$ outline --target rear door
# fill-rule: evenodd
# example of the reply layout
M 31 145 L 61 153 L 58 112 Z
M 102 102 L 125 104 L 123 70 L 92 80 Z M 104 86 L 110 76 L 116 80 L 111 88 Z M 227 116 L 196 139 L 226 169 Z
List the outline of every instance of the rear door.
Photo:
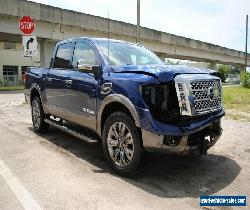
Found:
M 70 84 L 70 79 L 69 75 L 72 68 L 72 61 L 71 63 L 73 53 L 74 43 L 72 42 L 66 42 L 59 45 L 56 52 L 54 57 L 54 61 L 51 68 L 49 70 L 47 76 L 45 80 L 46 92 L 47 104 L 56 108 L 61 108 L 65 109 L 68 102 L 67 103 L 67 99 L 64 95 L 69 94 L 68 91 L 67 86 L 69 82 Z

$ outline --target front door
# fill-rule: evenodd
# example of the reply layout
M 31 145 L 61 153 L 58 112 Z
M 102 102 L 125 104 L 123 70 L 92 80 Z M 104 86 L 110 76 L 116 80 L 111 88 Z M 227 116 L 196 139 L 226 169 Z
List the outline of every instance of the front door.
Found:
M 96 119 L 96 105 L 97 91 L 98 81 L 93 73 L 88 73 L 81 71 L 77 70 L 77 63 L 81 58 L 81 62 L 85 62 L 85 64 L 91 66 L 95 65 L 99 65 L 98 57 L 94 49 L 87 43 L 81 42 L 75 44 L 73 55 L 72 64 L 73 69 L 69 71 L 67 75 L 71 83 L 66 89 L 66 95 L 67 101 L 66 108 L 72 112 L 80 117 L 80 119 L 76 119 L 78 124 L 82 124 L 90 128 L 95 129 Z

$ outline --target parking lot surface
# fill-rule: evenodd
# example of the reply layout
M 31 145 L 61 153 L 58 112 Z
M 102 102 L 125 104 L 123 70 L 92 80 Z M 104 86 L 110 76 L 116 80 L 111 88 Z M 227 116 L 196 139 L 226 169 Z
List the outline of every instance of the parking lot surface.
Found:
M 33 132 L 29 105 L 24 102 L 23 92 L 1 92 L 0 98 L 0 209 L 105 209 L 202 209 L 199 204 L 199 196 L 211 194 L 220 195 L 247 195 L 249 199 L 250 185 L 250 123 L 230 120 L 223 120 L 223 135 L 217 144 L 206 155 L 199 159 L 181 156 L 171 156 L 154 153 L 149 153 L 144 167 L 138 175 L 132 178 L 125 178 L 117 176 L 109 169 L 103 156 L 100 144 L 89 145 L 77 139 L 54 128 L 50 128 L 47 134 L 39 135 Z M 226 209 L 225 207 L 205 207 L 204 209 Z M 232 206 L 227 209 L 235 209 Z

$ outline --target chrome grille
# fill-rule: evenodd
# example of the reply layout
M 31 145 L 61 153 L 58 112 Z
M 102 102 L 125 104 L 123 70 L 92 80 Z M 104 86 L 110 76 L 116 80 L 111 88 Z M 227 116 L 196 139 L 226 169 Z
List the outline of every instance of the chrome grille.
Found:
M 175 85 L 178 98 L 179 102 L 180 112 L 183 115 L 193 115 L 202 114 L 210 112 L 217 110 L 222 109 L 222 101 L 221 82 L 219 78 L 208 74 L 184 74 L 182 75 L 177 75 L 175 78 Z
M 190 83 L 191 89 L 193 95 L 194 103 L 194 107 L 197 113 L 204 112 L 221 108 L 221 87 L 220 80 L 211 80 L 207 81 L 194 81 Z

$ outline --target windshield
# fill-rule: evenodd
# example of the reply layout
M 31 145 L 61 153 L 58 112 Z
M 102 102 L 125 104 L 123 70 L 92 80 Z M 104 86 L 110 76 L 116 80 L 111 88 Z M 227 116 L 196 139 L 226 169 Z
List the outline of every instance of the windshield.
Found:
M 155 54 L 143 47 L 133 44 L 121 42 L 116 42 L 110 41 L 109 44 L 108 44 L 108 41 L 103 41 L 98 43 L 102 52 L 109 62 L 111 66 L 134 65 L 151 65 L 158 64 L 162 65 L 162 62 Z M 108 53 L 108 46 L 109 45 L 109 56 Z

